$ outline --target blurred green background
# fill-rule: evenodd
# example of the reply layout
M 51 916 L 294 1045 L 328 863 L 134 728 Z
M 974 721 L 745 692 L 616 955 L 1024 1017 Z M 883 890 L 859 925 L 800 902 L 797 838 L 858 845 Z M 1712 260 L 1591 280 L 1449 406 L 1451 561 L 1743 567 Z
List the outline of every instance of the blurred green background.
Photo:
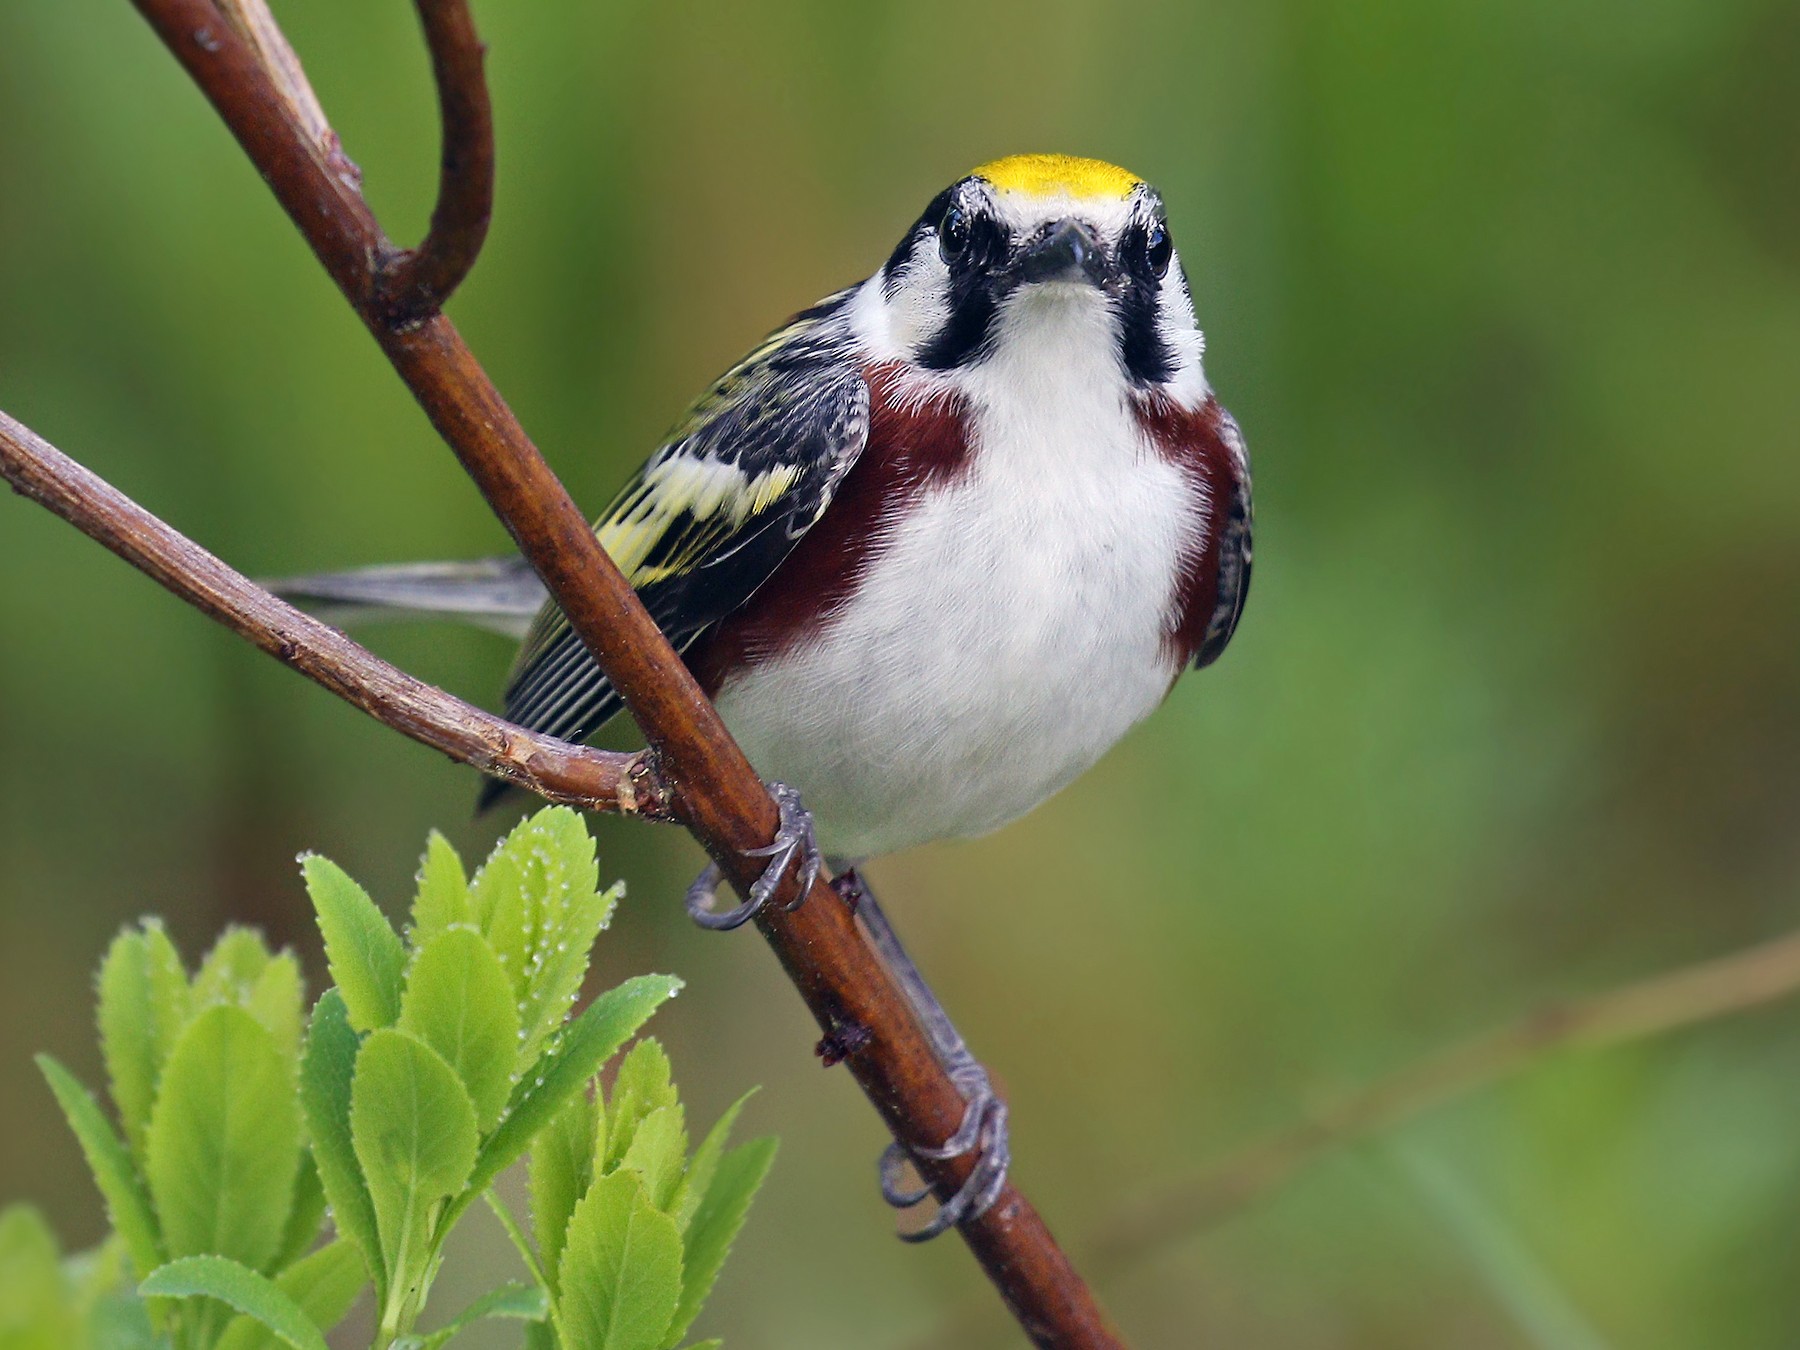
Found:
M 1209 337 L 1209 374 L 1252 444 L 1258 508 L 1256 591 L 1235 645 L 1087 778 L 997 837 L 886 860 L 871 872 L 926 970 L 1013 1102 L 1018 1178 L 1077 1252 L 1122 1207 L 1348 1086 L 1541 1002 L 1731 950 L 1800 922 L 1800 15 L 1783 0 L 1201 4 L 662 4 L 485 0 L 502 169 L 492 242 L 451 312 L 580 501 L 597 510 L 697 389 L 785 314 L 872 269 L 938 188 L 996 153 L 1049 148 L 1116 159 L 1162 186 Z M 250 574 L 501 551 L 504 537 L 202 100 L 123 0 L 7 0 L 0 8 L 0 405 Z M 1137 1346 L 1786 1348 L 1800 1342 L 1800 1013 L 1782 1006 L 1617 1052 L 1561 1058 L 1328 1162 L 1209 1236 L 1169 1247 L 1101 1291 Z M 35 507 L 6 497 L 0 524 L 0 1195 L 46 1205 L 71 1244 L 100 1232 L 99 1203 L 28 1054 L 49 1047 L 95 1081 L 90 971 L 119 923 L 159 911 L 193 953 L 229 918 L 258 922 L 315 958 L 293 855 L 323 850 L 399 907 L 429 825 L 479 858 L 501 822 L 470 820 L 471 776 L 371 723 L 228 636 Z M 632 892 L 596 957 L 600 978 L 664 968 L 692 982 L 657 1024 L 700 1116 L 762 1082 L 748 1124 L 783 1136 L 784 1153 L 702 1328 L 745 1350 L 949 1344 L 934 1327 L 981 1282 L 958 1243 L 901 1248 L 873 1186 L 879 1127 L 844 1073 L 819 1071 L 806 1016 L 759 940 L 694 931 L 678 901 L 700 855 L 678 832 L 598 820 L 603 862 Z M 428 214 L 437 147 L 427 65 L 405 0 L 286 0 L 276 5 L 392 233 L 416 239 Z M 419 675 L 491 700 L 510 653 L 498 638 L 426 627 L 378 630 L 374 645 Z M 481 1229 L 465 1259 L 507 1269 L 502 1239 Z

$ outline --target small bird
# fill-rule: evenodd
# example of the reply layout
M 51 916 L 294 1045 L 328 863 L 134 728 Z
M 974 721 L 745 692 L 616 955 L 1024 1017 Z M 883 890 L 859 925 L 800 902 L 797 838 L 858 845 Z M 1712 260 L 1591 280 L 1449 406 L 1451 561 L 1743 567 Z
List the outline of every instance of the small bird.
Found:
M 756 913 L 794 860 L 815 871 L 822 855 L 912 1001 L 970 1109 L 937 1156 L 981 1155 L 969 1182 L 915 1238 L 979 1215 L 1000 1191 L 1009 1157 L 1005 1108 L 906 954 L 856 867 L 865 860 L 938 839 L 984 834 L 1022 815 L 1082 773 L 1163 700 L 1184 670 L 1212 663 L 1229 643 L 1244 607 L 1251 571 L 1251 491 L 1245 442 L 1202 373 L 1203 338 L 1158 192 L 1130 172 L 1090 158 L 1031 153 L 988 162 L 937 195 L 874 275 L 798 314 L 719 379 L 691 408 L 599 521 L 599 538 L 689 666 L 782 807 L 782 828 L 763 879 L 736 909 L 713 911 L 719 872 L 709 867 L 689 894 L 689 910 L 708 927 L 732 927 Z M 621 701 L 521 558 L 386 568 L 292 580 L 278 589 L 337 618 L 372 608 L 457 615 L 526 635 L 505 692 L 505 716 L 536 731 L 580 741 L 619 712 Z M 900 1207 L 924 1198 L 901 1187 L 897 1149 L 882 1163 L 883 1194 Z

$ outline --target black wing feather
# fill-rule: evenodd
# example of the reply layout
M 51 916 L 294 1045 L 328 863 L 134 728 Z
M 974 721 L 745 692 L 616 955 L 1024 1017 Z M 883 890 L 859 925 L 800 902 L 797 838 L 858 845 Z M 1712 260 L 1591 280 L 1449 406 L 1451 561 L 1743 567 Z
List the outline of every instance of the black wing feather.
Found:
M 852 356 L 843 308 L 847 291 L 796 318 L 721 378 L 690 410 L 665 443 L 617 498 L 596 528 L 659 625 L 680 651 L 751 597 L 819 517 L 867 440 L 869 390 Z M 505 696 L 505 716 L 530 729 L 574 741 L 595 732 L 619 710 L 621 701 L 553 603 L 541 613 L 516 662 Z M 504 786 L 495 784 L 484 797 L 484 805 Z

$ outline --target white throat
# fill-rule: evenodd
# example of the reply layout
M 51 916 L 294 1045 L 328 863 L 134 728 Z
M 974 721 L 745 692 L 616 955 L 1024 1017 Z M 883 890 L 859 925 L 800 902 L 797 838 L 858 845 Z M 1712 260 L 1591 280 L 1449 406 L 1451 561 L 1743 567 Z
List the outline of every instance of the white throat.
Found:
M 952 387 L 970 410 L 970 459 L 962 473 L 910 500 L 850 599 L 818 636 L 743 673 L 721 689 L 717 706 L 761 773 L 799 786 L 814 812 L 825 851 L 846 859 L 885 853 L 941 837 L 980 834 L 1019 816 L 1084 771 L 1162 699 L 1177 672 L 1167 643 L 1180 557 L 1206 509 L 1190 479 L 1158 454 L 1137 424 L 1103 296 L 1087 288 L 1045 288 L 1005 310 L 991 353 L 951 372 L 917 374 L 920 393 Z M 876 360 L 891 350 L 885 306 L 868 302 L 867 289 L 852 302 L 860 337 Z

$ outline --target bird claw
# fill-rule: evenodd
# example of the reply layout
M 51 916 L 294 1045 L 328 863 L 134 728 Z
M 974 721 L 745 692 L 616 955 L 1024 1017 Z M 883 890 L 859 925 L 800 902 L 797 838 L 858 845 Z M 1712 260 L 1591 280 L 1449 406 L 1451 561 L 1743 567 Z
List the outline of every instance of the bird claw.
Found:
M 767 846 L 745 851 L 748 856 L 770 859 L 742 903 L 723 912 L 713 908 L 724 875 L 717 865 L 710 862 L 687 891 L 686 908 L 693 921 L 701 927 L 717 931 L 733 929 L 750 920 L 765 907 L 795 859 L 799 859 L 799 883 L 794 900 L 787 907 L 790 911 L 801 906 L 823 866 L 815 835 L 813 821 L 797 790 L 785 783 L 773 782 L 768 785 L 781 813 L 775 839 Z
M 925 1242 L 962 1223 L 977 1219 L 991 1207 L 1005 1185 L 1011 1160 L 1007 1105 L 993 1091 L 986 1071 L 972 1059 L 951 1068 L 951 1075 L 968 1104 L 957 1130 L 939 1146 L 913 1148 L 914 1157 L 938 1161 L 953 1159 L 979 1149 L 979 1156 L 967 1179 L 922 1228 L 898 1235 L 906 1242 Z M 909 1151 L 894 1142 L 883 1153 L 879 1163 L 881 1192 L 885 1201 L 897 1210 L 915 1207 L 933 1193 L 928 1185 L 915 1190 L 905 1188 L 901 1179 Z
M 891 1142 L 879 1160 L 880 1188 L 886 1203 L 901 1210 L 919 1205 L 934 1193 L 929 1185 L 911 1190 L 904 1185 L 904 1170 L 908 1160 L 946 1161 L 977 1153 L 970 1175 L 920 1229 L 898 1234 L 905 1242 L 925 1242 L 958 1225 L 980 1218 L 995 1202 L 1005 1186 L 1011 1159 L 1007 1106 L 993 1090 L 988 1074 L 969 1052 L 894 933 L 876 899 L 853 866 L 832 879 L 832 887 L 854 915 L 859 915 L 882 957 L 900 983 L 946 1071 L 967 1105 L 960 1123 L 942 1145 L 907 1148 Z M 799 887 L 790 910 L 803 902 L 822 867 L 811 818 L 794 788 L 777 781 L 768 785 L 780 808 L 780 824 L 772 844 L 746 852 L 770 860 L 741 905 L 718 912 L 713 908 L 724 874 L 710 863 L 688 890 L 687 910 L 697 925 L 714 930 L 736 928 L 754 917 L 771 899 L 790 866 L 799 859 Z

